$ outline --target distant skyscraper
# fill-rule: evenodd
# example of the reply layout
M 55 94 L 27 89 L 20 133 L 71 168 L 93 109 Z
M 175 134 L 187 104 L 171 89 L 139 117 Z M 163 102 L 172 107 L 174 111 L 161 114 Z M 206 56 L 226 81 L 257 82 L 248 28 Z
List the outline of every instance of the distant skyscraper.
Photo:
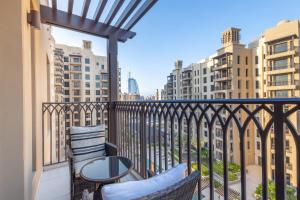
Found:
M 135 79 L 130 76 L 130 72 L 129 74 L 128 81 L 128 93 L 130 94 L 134 94 L 139 95 L 139 90 L 138 85 L 136 79 Z

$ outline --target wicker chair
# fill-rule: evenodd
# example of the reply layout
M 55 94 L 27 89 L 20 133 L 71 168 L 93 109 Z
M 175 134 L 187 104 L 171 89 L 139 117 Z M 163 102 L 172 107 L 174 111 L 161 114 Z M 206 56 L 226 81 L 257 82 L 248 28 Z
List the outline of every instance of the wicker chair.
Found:
M 74 200 L 79 200 L 81 199 L 83 190 L 88 189 L 89 192 L 94 192 L 96 188 L 96 184 L 95 184 L 88 182 L 85 181 L 78 176 L 75 171 L 75 163 L 76 163 L 73 158 L 74 158 L 73 151 L 72 152 L 71 138 L 68 143 L 69 144 L 68 153 L 68 157 L 70 173 L 71 196 L 71 199 Z M 117 147 L 114 145 L 110 143 L 106 142 L 105 144 L 105 148 L 106 156 L 116 156 L 117 154 Z
M 197 171 L 195 171 L 182 180 L 173 185 L 162 190 L 146 196 L 136 199 L 137 200 L 190 200 L 194 197 L 193 196 L 197 183 L 200 178 L 200 173 Z

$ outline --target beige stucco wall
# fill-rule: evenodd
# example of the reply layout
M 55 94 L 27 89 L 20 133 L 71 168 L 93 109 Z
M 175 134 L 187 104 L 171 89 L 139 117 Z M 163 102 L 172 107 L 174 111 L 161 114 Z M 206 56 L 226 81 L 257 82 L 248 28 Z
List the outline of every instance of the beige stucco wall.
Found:
M 35 0 L 31 2 L 28 0 L 10 0 L 1 5 L 0 20 L 0 31 L 1 35 L 0 40 L 0 71 L 1 69 L 0 78 L 1 82 L 0 87 L 1 96 L 0 101 L 0 199 L 10 200 L 33 199 L 42 169 L 41 120 L 41 103 L 47 99 L 46 65 L 47 45 L 46 29 L 34 30 L 27 24 L 27 13 L 31 6 L 38 8 L 39 1 Z

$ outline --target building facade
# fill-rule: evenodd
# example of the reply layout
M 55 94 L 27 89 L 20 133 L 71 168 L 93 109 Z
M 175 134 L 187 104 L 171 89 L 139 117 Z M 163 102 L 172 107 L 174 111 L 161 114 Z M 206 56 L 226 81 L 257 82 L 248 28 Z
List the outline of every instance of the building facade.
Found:
M 182 60 L 176 61 L 175 68 L 167 78 L 167 82 L 164 86 L 162 93 L 162 99 L 170 100 L 183 99 L 237 99 L 260 98 L 286 98 L 299 97 L 300 82 L 299 65 L 299 37 L 300 29 L 299 20 L 290 21 L 285 20 L 278 23 L 276 26 L 266 30 L 254 41 L 246 45 L 240 43 L 240 29 L 236 28 L 230 28 L 224 31 L 221 36 L 222 47 L 217 50 L 215 54 L 202 60 L 196 64 L 191 64 L 183 69 Z M 245 133 L 245 159 L 246 165 L 250 165 L 254 164 L 261 165 L 261 138 L 253 122 L 250 122 Z M 296 147 L 291 132 L 285 126 L 286 136 L 286 172 L 287 182 L 289 185 L 296 186 Z M 238 130 L 235 123 L 230 123 L 227 134 L 228 161 L 240 164 L 240 143 L 238 135 Z M 219 122 L 216 121 L 212 132 L 214 157 L 218 160 L 223 160 L 223 142 L 222 128 Z M 274 180 L 275 176 L 274 166 L 275 160 L 274 146 L 275 146 L 273 127 L 272 126 L 268 140 L 268 144 L 267 148 L 268 156 L 268 167 L 269 179 Z M 201 137 L 203 140 L 203 146 L 207 149 L 208 135 L 207 125 L 204 121 L 201 125 Z M 270 116 L 266 112 L 262 112 L 256 116 L 264 127 Z M 294 114 L 290 120 L 293 124 L 296 130 L 300 130 L 300 122 L 298 114 Z M 237 114 L 239 121 L 245 121 L 248 114 L 241 112 Z M 247 105 L 250 110 L 255 109 L 254 105 Z M 220 114 L 225 118 L 229 114 L 224 112 Z M 208 113 L 209 116 L 214 113 Z

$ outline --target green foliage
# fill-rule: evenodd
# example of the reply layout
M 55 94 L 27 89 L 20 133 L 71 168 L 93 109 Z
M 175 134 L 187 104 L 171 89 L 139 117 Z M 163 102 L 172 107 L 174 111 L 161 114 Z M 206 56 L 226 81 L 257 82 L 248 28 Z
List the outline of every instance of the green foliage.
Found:
M 229 181 L 233 181 L 238 180 L 237 172 L 238 173 L 240 172 L 240 168 L 239 165 L 233 163 L 229 163 L 228 166 L 228 179 Z M 216 161 L 215 160 L 213 169 L 216 174 L 223 177 L 223 162 L 221 161 Z M 207 176 L 209 175 L 209 171 L 208 164 L 205 162 L 204 161 L 201 168 L 201 172 L 202 176 Z M 197 165 L 196 163 L 192 163 L 192 168 L 195 170 L 197 170 Z
M 269 181 L 268 184 L 268 192 L 269 200 L 276 200 L 275 193 L 275 183 L 271 181 Z M 288 186 L 286 190 L 287 191 L 286 196 L 286 200 L 296 200 L 296 195 L 295 197 L 296 189 Z M 256 199 L 260 199 L 262 196 L 262 184 L 259 184 L 256 189 L 254 194 L 256 198 Z
M 230 181 L 234 181 L 238 179 L 238 176 L 235 174 L 240 172 L 240 168 L 239 165 L 233 163 L 229 163 L 228 166 L 228 180 Z M 224 171 L 223 166 L 223 161 L 215 161 L 214 164 L 214 172 L 221 176 L 223 176 Z
M 209 169 L 204 165 L 202 165 L 201 168 L 201 175 L 204 176 L 208 176 L 209 174 Z M 197 164 L 198 163 L 192 163 L 192 168 L 193 170 L 197 170 L 198 169 Z
M 215 180 L 214 181 L 214 187 L 217 189 L 221 187 L 222 187 L 222 185 L 219 181 Z

